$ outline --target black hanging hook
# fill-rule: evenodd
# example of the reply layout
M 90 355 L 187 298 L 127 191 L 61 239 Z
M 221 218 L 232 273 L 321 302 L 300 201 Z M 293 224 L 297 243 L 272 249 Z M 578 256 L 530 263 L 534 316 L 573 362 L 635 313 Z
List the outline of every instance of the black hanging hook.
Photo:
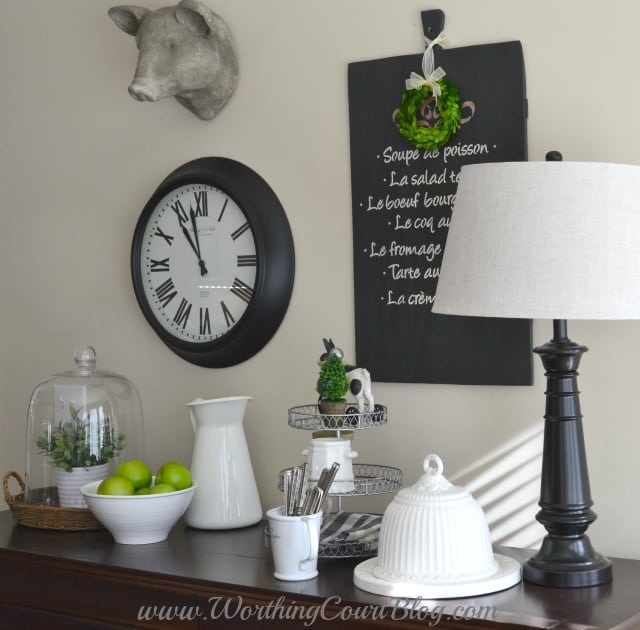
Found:
M 430 40 L 432 40 L 440 34 L 444 29 L 445 15 L 443 11 L 439 9 L 434 9 L 421 12 L 421 16 L 424 35 Z

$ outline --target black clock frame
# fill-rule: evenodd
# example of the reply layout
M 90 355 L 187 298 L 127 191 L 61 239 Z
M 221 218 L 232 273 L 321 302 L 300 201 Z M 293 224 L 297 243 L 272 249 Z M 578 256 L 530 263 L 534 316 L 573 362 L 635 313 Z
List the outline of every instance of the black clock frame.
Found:
M 221 157 L 204 157 L 187 162 L 170 173 L 160 184 L 143 209 L 134 231 L 131 253 L 131 271 L 134 290 L 139 305 L 146 319 L 163 342 L 175 353 L 187 361 L 200 366 L 216 368 L 227 367 L 243 362 L 258 353 L 271 339 L 279 327 L 286 313 L 292 293 L 295 271 L 295 256 L 292 233 L 286 214 L 277 196 L 264 179 L 249 167 L 232 159 Z M 141 262 L 143 234 L 149 219 L 160 201 L 175 188 L 191 184 L 205 184 L 214 186 L 232 198 L 244 213 L 253 232 L 258 262 L 253 296 L 243 315 L 228 333 L 210 342 L 194 343 L 175 337 L 161 325 L 154 315 L 144 294 Z

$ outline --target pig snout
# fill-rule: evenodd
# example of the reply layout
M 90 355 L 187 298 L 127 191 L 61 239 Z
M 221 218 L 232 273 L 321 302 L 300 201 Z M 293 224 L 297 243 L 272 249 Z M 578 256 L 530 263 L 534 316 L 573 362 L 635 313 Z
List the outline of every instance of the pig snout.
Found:
M 162 64 L 155 64 L 151 63 L 145 58 L 141 58 L 131 83 L 128 89 L 131 96 L 138 101 L 155 102 L 168 96 L 175 96 L 177 89 L 177 84 L 173 74 L 172 69 L 166 67 L 162 68 Z
M 143 101 L 154 102 L 160 99 L 159 91 L 152 85 L 146 82 L 135 80 L 130 85 L 128 89 L 131 96 L 138 101 Z

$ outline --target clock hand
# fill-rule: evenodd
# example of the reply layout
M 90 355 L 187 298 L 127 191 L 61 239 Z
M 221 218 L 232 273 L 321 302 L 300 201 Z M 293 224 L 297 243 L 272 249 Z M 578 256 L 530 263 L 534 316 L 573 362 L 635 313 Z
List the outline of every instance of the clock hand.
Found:
M 191 223 L 194 231 L 195 243 L 197 248 L 196 252 L 198 257 L 198 262 L 200 267 L 201 273 L 203 276 L 208 273 L 206 268 L 205 263 L 201 256 L 200 250 L 199 239 L 196 222 L 195 214 L 193 208 L 190 208 L 190 213 Z
M 184 224 L 180 223 L 180 226 L 184 235 L 194 252 L 198 258 L 199 260 L 199 254 L 197 249 L 188 231 L 188 230 Z
M 196 255 L 198 259 L 198 263 L 200 266 L 201 271 L 201 275 L 205 275 L 207 272 L 206 268 L 204 265 L 204 261 L 202 261 L 199 252 L 194 243 L 186 227 L 178 217 L 179 224 L 184 236 Z M 197 231 L 196 233 L 196 239 L 197 237 Z

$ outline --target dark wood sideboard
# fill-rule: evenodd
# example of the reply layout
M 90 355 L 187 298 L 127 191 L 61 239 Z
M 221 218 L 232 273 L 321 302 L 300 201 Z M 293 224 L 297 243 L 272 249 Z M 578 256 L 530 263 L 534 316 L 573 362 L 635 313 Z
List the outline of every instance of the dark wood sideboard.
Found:
M 38 530 L 14 524 L 11 512 L 0 512 L 0 628 L 10 630 L 35 629 L 98 630 L 121 628 L 294 628 L 486 628 L 621 629 L 640 629 L 640 561 L 614 559 L 614 581 L 603 586 L 575 589 L 546 588 L 523 583 L 500 593 L 456 600 L 424 601 L 420 606 L 365 592 L 352 585 L 353 568 L 361 559 L 320 559 L 318 578 L 303 582 L 284 582 L 274 579 L 271 552 L 265 546 L 263 524 L 235 531 L 199 531 L 178 522 L 165 542 L 148 545 L 131 546 L 115 544 L 106 530 L 73 533 Z M 528 557 L 527 551 L 501 547 L 501 551 L 522 561 Z

